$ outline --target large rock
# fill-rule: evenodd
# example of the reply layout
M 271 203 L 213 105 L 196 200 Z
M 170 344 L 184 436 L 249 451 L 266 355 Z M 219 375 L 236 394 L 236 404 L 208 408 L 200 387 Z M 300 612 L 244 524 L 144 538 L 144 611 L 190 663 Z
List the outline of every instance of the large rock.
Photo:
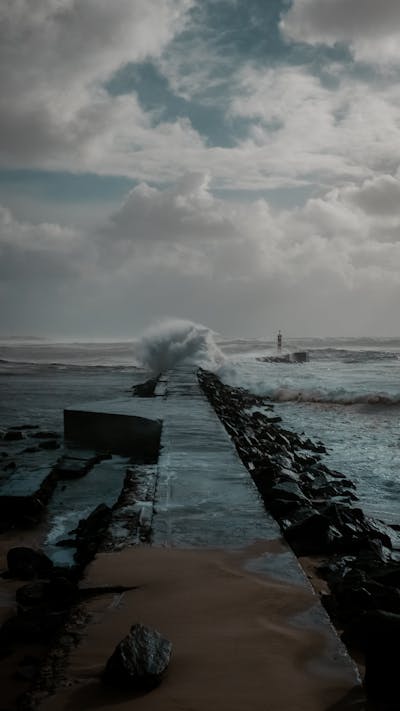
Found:
M 70 533 L 76 533 L 76 551 L 74 558 L 77 564 L 81 566 L 86 566 L 95 555 L 99 546 L 105 535 L 111 520 L 112 513 L 110 507 L 103 503 L 95 508 L 86 519 L 81 519 L 76 530 Z
M 8 619 L 0 628 L 0 648 L 19 643 L 34 643 L 46 641 L 53 639 L 67 619 L 67 611 L 47 611 L 40 609 L 30 609 Z
M 371 576 L 375 581 L 380 583 L 384 585 L 395 587 L 400 589 L 400 564 L 397 564 L 397 566 L 393 563 L 391 566 L 389 565 L 385 568 L 378 569 L 374 571 L 372 571 Z
M 172 644 L 157 631 L 140 624 L 136 624 L 131 627 L 130 633 L 119 643 L 106 665 L 102 678 L 105 683 L 115 686 L 129 688 L 133 690 L 150 690 L 160 683 L 169 663 L 172 649 Z
M 3 435 L 3 440 L 6 441 L 19 441 L 23 439 L 24 439 L 24 433 L 18 430 L 14 430 L 10 429 Z
M 14 525 L 20 526 L 25 528 L 29 528 L 36 525 L 42 517 L 45 509 L 44 504 L 37 491 L 34 494 L 25 496 L 17 495 L 0 495 L 0 510 L 1 530 L 6 530 Z
M 68 455 L 64 455 L 58 462 L 56 466 L 56 470 L 59 478 L 64 479 L 76 479 L 85 476 L 95 465 L 101 461 L 102 457 L 101 455 L 97 455 L 89 457 L 80 457 Z
M 329 519 L 317 512 L 309 512 L 306 508 L 304 518 L 288 526 L 285 530 L 285 536 L 293 549 L 297 555 L 323 554 L 329 551 L 330 546 L 327 541 L 327 534 L 330 524 Z
M 399 676 L 400 662 L 399 642 L 400 636 L 400 615 L 391 614 L 386 612 L 378 611 L 364 615 L 365 631 L 365 687 L 369 697 L 383 705 L 378 708 L 398 709 L 400 696 L 400 680 Z M 388 704 L 387 708 L 382 704 Z
M 295 502 L 299 505 L 303 505 L 309 501 L 305 496 L 300 488 L 296 482 L 292 481 L 285 481 L 281 480 L 276 484 L 271 487 L 270 492 L 270 497 L 273 499 L 283 499 L 290 500 Z
M 51 574 L 53 567 L 53 563 L 42 551 L 33 549 L 26 547 L 14 547 L 9 550 L 7 554 L 8 574 L 12 577 L 24 580 L 29 580 L 35 578 L 43 578 L 47 577 Z
M 77 584 L 65 578 L 57 577 L 49 581 L 38 580 L 27 584 L 20 588 L 16 592 L 16 600 L 20 609 L 25 610 L 31 608 L 44 608 L 50 611 L 61 610 L 67 609 L 79 599 L 79 589 Z
M 148 380 L 142 383 L 137 384 L 132 387 L 132 392 L 133 396 L 137 397 L 144 398 L 154 397 L 154 391 L 159 379 L 159 376 Z

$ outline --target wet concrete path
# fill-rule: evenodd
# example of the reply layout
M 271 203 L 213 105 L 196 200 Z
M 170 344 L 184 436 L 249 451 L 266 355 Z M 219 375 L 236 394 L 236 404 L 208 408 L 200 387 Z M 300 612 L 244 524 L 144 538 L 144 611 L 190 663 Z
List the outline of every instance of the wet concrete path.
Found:
M 309 660 L 310 670 L 326 677 L 330 683 L 339 678 L 345 679 L 349 689 L 360 684 L 356 668 L 334 630 L 327 615 L 292 551 L 282 538 L 278 524 L 266 510 L 250 475 L 240 459 L 229 436 L 201 389 L 193 366 L 179 366 L 163 375 L 157 386 L 154 398 L 146 399 L 135 398 L 91 404 L 91 410 L 107 414 L 115 412 L 129 416 L 162 420 L 161 448 L 157 466 L 157 477 L 152 524 L 152 545 L 170 548 L 225 549 L 249 549 L 242 566 L 250 572 L 287 582 L 310 595 L 310 606 L 291 622 L 293 627 L 319 633 L 324 639 L 323 652 Z
M 212 547 L 244 547 L 257 540 L 276 538 L 280 535 L 276 522 L 267 514 L 253 482 L 239 458 L 225 429 L 201 390 L 193 368 L 181 366 L 169 372 L 164 399 L 166 404 L 161 441 L 161 453 L 159 459 L 159 474 L 153 523 L 153 539 L 155 544 Z

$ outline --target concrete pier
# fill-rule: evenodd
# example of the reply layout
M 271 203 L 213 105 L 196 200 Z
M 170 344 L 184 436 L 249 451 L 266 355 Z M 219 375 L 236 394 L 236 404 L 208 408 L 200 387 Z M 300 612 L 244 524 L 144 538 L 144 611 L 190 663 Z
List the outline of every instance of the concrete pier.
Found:
M 200 388 L 197 378 L 191 367 L 182 366 L 169 372 L 164 400 L 165 404 L 159 463 L 159 475 L 153 524 L 154 543 L 171 546 L 232 547 L 244 547 L 257 540 L 278 538 L 280 534 L 276 522 L 267 514 L 253 482 L 239 458 L 225 429 Z
M 106 401 L 82 405 L 73 409 L 65 409 L 64 414 L 64 434 L 66 442 L 72 442 L 81 446 L 103 450 L 109 450 L 116 454 L 137 456 L 145 461 L 157 461 L 161 431 L 161 420 L 157 415 L 153 406 L 146 408 L 146 404 L 153 404 L 145 401 L 141 402 L 141 408 L 137 412 L 136 399 L 128 400 Z M 149 410 L 150 416 L 146 415 Z
M 249 570 L 268 577 L 286 581 L 310 593 L 311 606 L 292 622 L 293 626 L 318 633 L 324 640 L 323 650 L 317 658 L 311 658 L 308 663 L 313 670 L 325 675 L 329 684 L 338 678 L 345 679 L 349 689 L 360 684 L 356 668 L 334 630 L 317 596 L 311 592 L 311 587 L 294 554 L 282 538 L 278 524 L 267 511 L 248 472 L 239 458 L 230 438 L 199 386 L 195 367 L 182 365 L 163 375 L 156 389 L 156 396 L 148 399 L 132 398 L 105 403 L 91 403 L 66 412 L 66 422 L 92 422 L 94 429 L 99 421 L 98 414 L 102 415 L 102 432 L 113 415 L 130 418 L 130 423 L 123 436 L 135 438 L 135 450 L 140 447 L 141 429 L 134 430 L 135 421 L 146 420 L 150 432 L 153 426 L 162 423 L 161 441 L 152 525 L 152 542 L 154 546 L 211 549 L 250 549 L 253 544 L 264 543 L 264 552 L 258 555 L 249 553 L 245 566 Z

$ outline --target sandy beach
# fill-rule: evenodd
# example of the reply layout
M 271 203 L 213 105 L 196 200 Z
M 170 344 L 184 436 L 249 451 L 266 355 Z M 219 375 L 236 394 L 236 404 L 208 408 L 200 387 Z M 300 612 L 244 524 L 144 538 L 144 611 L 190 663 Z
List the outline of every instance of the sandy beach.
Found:
M 322 670 L 317 663 L 326 641 L 320 631 L 306 630 L 294 618 L 316 602 L 313 591 L 245 571 L 245 561 L 259 555 L 278 543 L 254 545 L 251 550 L 229 553 L 219 551 L 170 549 L 141 546 L 126 549 L 119 553 L 99 554 L 88 570 L 82 585 L 130 585 L 138 587 L 122 595 L 103 596 L 86 604 L 91 620 L 78 647 L 72 652 L 64 683 L 54 696 L 47 699 L 41 706 L 42 711 L 58 711 L 72 709 L 131 709 L 133 702 L 136 710 L 171 710 L 202 711 L 217 708 L 222 711 L 263 710 L 324 711 L 340 702 L 350 691 L 349 679 L 336 677 L 334 669 Z M 166 676 L 160 687 L 149 693 L 133 698 L 131 694 L 104 687 L 99 676 L 115 646 L 136 621 L 154 627 L 173 642 L 173 656 Z

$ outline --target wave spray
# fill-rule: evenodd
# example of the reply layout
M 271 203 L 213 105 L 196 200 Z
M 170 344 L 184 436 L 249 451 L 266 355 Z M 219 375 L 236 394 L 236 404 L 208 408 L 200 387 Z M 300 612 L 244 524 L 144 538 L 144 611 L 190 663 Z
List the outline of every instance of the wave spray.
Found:
M 174 319 L 168 319 L 148 328 L 144 333 L 137 346 L 136 355 L 141 364 L 153 372 L 158 373 L 170 369 L 183 362 L 201 366 L 209 369 L 213 369 L 221 365 L 224 360 L 224 356 L 214 340 L 214 333 L 206 327 L 188 320 Z

